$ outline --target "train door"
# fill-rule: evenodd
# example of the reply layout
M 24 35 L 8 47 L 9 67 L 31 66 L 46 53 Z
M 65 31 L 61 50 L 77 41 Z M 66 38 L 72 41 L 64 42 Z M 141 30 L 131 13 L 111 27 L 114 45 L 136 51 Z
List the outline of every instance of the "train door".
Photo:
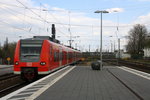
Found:
M 59 51 L 59 66 L 62 66 L 62 48 L 60 46 Z

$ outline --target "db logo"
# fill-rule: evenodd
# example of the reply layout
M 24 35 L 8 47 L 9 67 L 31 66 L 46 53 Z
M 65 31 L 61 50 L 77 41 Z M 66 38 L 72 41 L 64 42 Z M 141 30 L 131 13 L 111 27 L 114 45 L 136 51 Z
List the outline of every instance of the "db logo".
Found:
M 27 66 L 32 66 L 32 62 L 27 62 Z

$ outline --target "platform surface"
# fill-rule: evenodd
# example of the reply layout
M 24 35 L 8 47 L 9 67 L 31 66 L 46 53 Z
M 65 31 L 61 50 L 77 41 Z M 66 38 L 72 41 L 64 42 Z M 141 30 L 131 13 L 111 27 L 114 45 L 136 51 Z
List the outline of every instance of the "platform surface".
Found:
M 7 74 L 13 73 L 13 65 L 0 65 L 0 76 Z
M 51 75 L 47 76 L 47 78 L 42 79 L 19 90 L 14 93 L 9 94 L 8 96 L 4 97 L 4 99 L 11 100 L 150 100 L 150 74 L 144 73 L 139 71 L 124 67 L 120 67 L 114 66 L 115 67 L 109 66 L 104 66 L 103 70 L 102 71 L 96 70 L 92 70 L 90 66 L 72 66 Z
M 81 100 L 137 100 L 141 99 L 139 98 L 134 94 L 126 87 L 111 74 L 108 71 L 108 70 L 115 74 L 119 78 L 130 87 L 135 91 L 145 100 L 150 100 L 150 80 L 146 79 L 130 73 L 119 68 L 108 67 L 103 69 L 103 71 L 91 70 L 91 68 L 86 66 L 78 66 L 64 77 L 47 90 L 39 96 L 36 100 Z

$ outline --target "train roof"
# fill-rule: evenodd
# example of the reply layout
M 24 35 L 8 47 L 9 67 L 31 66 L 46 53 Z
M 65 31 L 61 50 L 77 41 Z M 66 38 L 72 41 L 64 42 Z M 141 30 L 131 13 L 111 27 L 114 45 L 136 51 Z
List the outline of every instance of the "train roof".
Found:
M 34 41 L 38 40 L 37 42 L 41 42 L 39 41 L 40 39 L 41 41 L 46 40 L 48 40 L 54 43 L 61 45 L 60 43 L 60 41 L 49 36 L 33 36 L 33 38 L 31 38 L 21 39 L 22 42 L 27 42 L 27 39 L 30 44 L 32 41 L 32 40 L 36 40 Z M 65 46 L 66 48 L 73 49 L 75 51 L 79 51 L 80 53 L 80 50 L 75 49 L 69 46 L 63 45 L 61 46 Z
M 30 40 L 28 41 L 33 40 L 49 40 L 56 43 L 60 44 L 60 41 L 52 38 L 48 36 L 33 36 L 33 38 L 20 39 L 23 40 Z

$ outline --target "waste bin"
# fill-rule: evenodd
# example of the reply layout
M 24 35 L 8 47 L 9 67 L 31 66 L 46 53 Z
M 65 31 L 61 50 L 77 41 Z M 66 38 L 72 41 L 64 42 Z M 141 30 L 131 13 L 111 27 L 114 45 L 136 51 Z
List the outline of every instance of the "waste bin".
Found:
M 91 63 L 91 68 L 94 70 L 100 70 L 101 61 L 99 60 L 97 61 L 95 61 Z

